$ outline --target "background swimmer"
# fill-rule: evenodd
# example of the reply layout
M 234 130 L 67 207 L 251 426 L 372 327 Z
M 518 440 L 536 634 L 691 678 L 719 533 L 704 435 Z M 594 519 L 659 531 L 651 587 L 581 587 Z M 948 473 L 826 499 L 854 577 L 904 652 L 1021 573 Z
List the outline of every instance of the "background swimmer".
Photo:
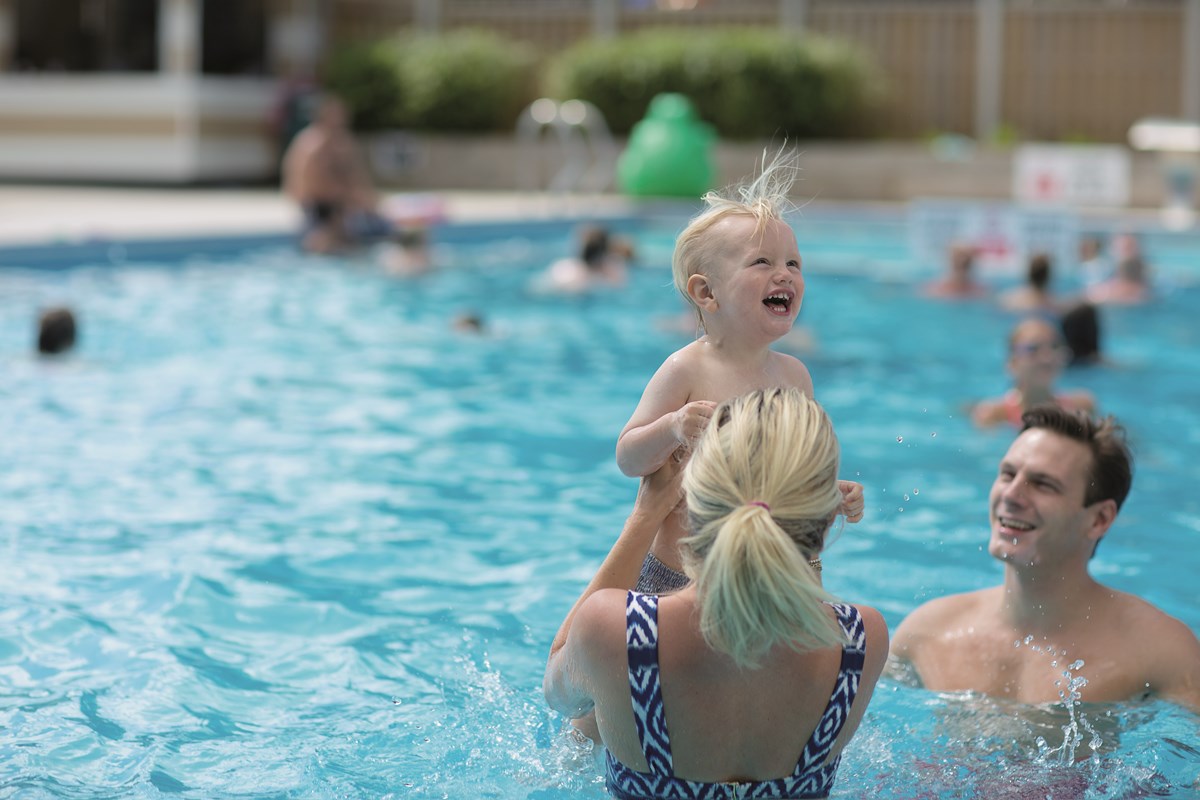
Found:
M 1062 338 L 1059 327 L 1039 317 L 1031 317 L 1017 324 L 1010 334 L 1006 367 L 1015 385 L 1001 397 L 978 402 L 971 411 L 972 420 L 978 425 L 985 427 L 1007 423 L 1020 427 L 1023 412 L 1040 403 L 1051 402 L 1069 409 L 1077 409 L 1090 413 L 1095 410 L 1095 398 L 1085 390 L 1055 392 L 1054 385 L 1069 357 L 1069 352 Z

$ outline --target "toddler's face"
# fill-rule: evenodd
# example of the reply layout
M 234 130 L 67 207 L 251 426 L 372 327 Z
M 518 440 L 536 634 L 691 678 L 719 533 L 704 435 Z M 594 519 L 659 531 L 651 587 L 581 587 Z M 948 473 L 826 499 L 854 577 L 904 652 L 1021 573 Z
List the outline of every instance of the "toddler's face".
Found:
M 797 242 L 793 230 L 781 220 L 771 220 L 760 235 L 755 232 L 756 220 L 747 216 L 731 216 L 715 226 L 712 233 L 723 238 L 724 244 L 709 276 L 715 297 L 722 311 L 728 311 L 747 321 L 757 321 L 779 337 L 788 331 L 799 312 L 804 292 L 804 284 Z

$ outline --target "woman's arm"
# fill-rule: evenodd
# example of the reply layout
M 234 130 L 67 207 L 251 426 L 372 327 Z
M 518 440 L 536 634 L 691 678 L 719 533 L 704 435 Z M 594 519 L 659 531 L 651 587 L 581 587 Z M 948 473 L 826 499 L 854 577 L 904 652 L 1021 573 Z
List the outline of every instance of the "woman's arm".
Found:
M 634 507 L 614 545 L 590 582 L 565 618 L 552 643 L 544 679 L 544 694 L 552 708 L 573 717 L 587 712 L 591 707 L 586 640 L 596 627 L 609 623 L 624 625 L 624 615 L 611 619 L 593 614 L 595 603 L 583 608 L 594 595 L 606 589 L 627 591 L 635 585 L 642 564 L 658 529 L 669 514 L 681 501 L 680 488 L 682 467 L 670 460 L 666 465 L 642 481 Z

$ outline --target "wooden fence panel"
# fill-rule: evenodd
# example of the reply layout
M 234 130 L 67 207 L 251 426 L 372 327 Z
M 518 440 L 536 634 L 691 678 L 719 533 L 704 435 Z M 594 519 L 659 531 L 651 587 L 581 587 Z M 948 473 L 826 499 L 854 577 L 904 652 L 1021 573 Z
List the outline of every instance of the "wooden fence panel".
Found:
M 1004 5 L 1000 89 L 1000 120 L 1024 138 L 1050 140 L 1069 139 L 1124 142 L 1130 124 L 1146 115 L 1177 116 L 1182 113 L 1183 28 L 1185 0 L 1125 0 L 1119 3 L 1096 0 L 1009 0 Z M 844 38 L 862 47 L 881 69 L 888 97 L 877 126 L 879 134 L 899 137 L 920 136 L 938 132 L 974 133 L 978 36 L 975 0 L 808 0 L 804 25 L 813 32 Z M 440 0 L 437 17 L 443 30 L 478 26 L 529 43 L 547 55 L 595 34 L 591 0 Z M 622 34 L 652 27 L 703 27 L 719 25 L 779 25 L 786 14 L 781 0 L 696 0 L 694 9 L 672 10 L 668 6 L 688 6 L 692 0 L 616 0 L 616 30 Z M 417 25 L 419 0 L 333 0 L 330 38 L 335 42 L 377 37 Z
M 1054 140 L 1064 139 L 1125 142 L 1129 127 L 1140 117 L 1151 115 L 1176 116 L 1181 112 L 1182 8 L 1177 4 L 1153 6 L 1107 7 L 1102 13 L 1078 7 L 1063 9 L 1015 6 L 1006 13 L 1001 119 L 1025 139 Z
M 807 26 L 813 32 L 845 39 L 861 47 L 879 67 L 887 95 L 881 132 L 887 135 L 919 135 L 941 132 L 972 133 L 975 73 L 975 20 L 973 3 L 854 2 L 853 1 L 813 3 Z
M 566 2 L 551 0 L 520 2 L 497 2 L 493 0 L 442 0 L 442 21 L 444 29 L 482 28 L 502 36 L 531 45 L 543 53 L 552 53 L 592 36 L 592 15 L 589 2 Z
M 329 36 L 332 43 L 336 44 L 373 40 L 410 28 L 416 24 L 416 0 L 335 0 L 333 11 L 329 18 L 330 22 Z

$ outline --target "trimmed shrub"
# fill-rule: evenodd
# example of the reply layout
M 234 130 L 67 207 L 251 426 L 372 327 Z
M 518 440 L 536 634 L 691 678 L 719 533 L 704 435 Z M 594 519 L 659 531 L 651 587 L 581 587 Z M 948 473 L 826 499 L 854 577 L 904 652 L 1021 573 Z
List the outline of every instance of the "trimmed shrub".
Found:
M 331 58 L 324 85 L 346 99 L 359 130 L 405 127 L 414 129 L 461 132 L 511 130 L 521 110 L 535 98 L 533 50 L 485 31 L 462 30 L 439 35 L 407 34 L 373 43 L 346 46 Z
M 399 127 L 404 124 L 404 90 L 401 79 L 401 72 L 394 48 L 384 41 L 343 46 L 334 51 L 324 67 L 322 84 L 342 98 L 351 114 L 353 127 L 361 131 L 372 131 Z
M 553 96 L 589 100 L 604 113 L 614 133 L 627 133 L 644 113 L 652 97 L 662 92 L 680 92 L 693 100 L 701 117 L 712 124 L 722 136 L 734 139 L 765 137 L 811 138 L 845 136 L 858 132 L 880 99 L 878 75 L 866 57 L 849 44 L 831 39 L 771 29 L 730 28 L 708 31 L 650 30 L 614 40 L 583 42 L 558 55 L 551 64 L 547 86 Z
M 407 37 L 400 42 L 403 77 L 407 92 L 407 111 L 413 127 L 444 131 L 472 131 L 511 130 L 523 108 L 535 98 L 534 70 L 535 58 L 531 49 L 484 31 L 467 30 L 434 37 Z

